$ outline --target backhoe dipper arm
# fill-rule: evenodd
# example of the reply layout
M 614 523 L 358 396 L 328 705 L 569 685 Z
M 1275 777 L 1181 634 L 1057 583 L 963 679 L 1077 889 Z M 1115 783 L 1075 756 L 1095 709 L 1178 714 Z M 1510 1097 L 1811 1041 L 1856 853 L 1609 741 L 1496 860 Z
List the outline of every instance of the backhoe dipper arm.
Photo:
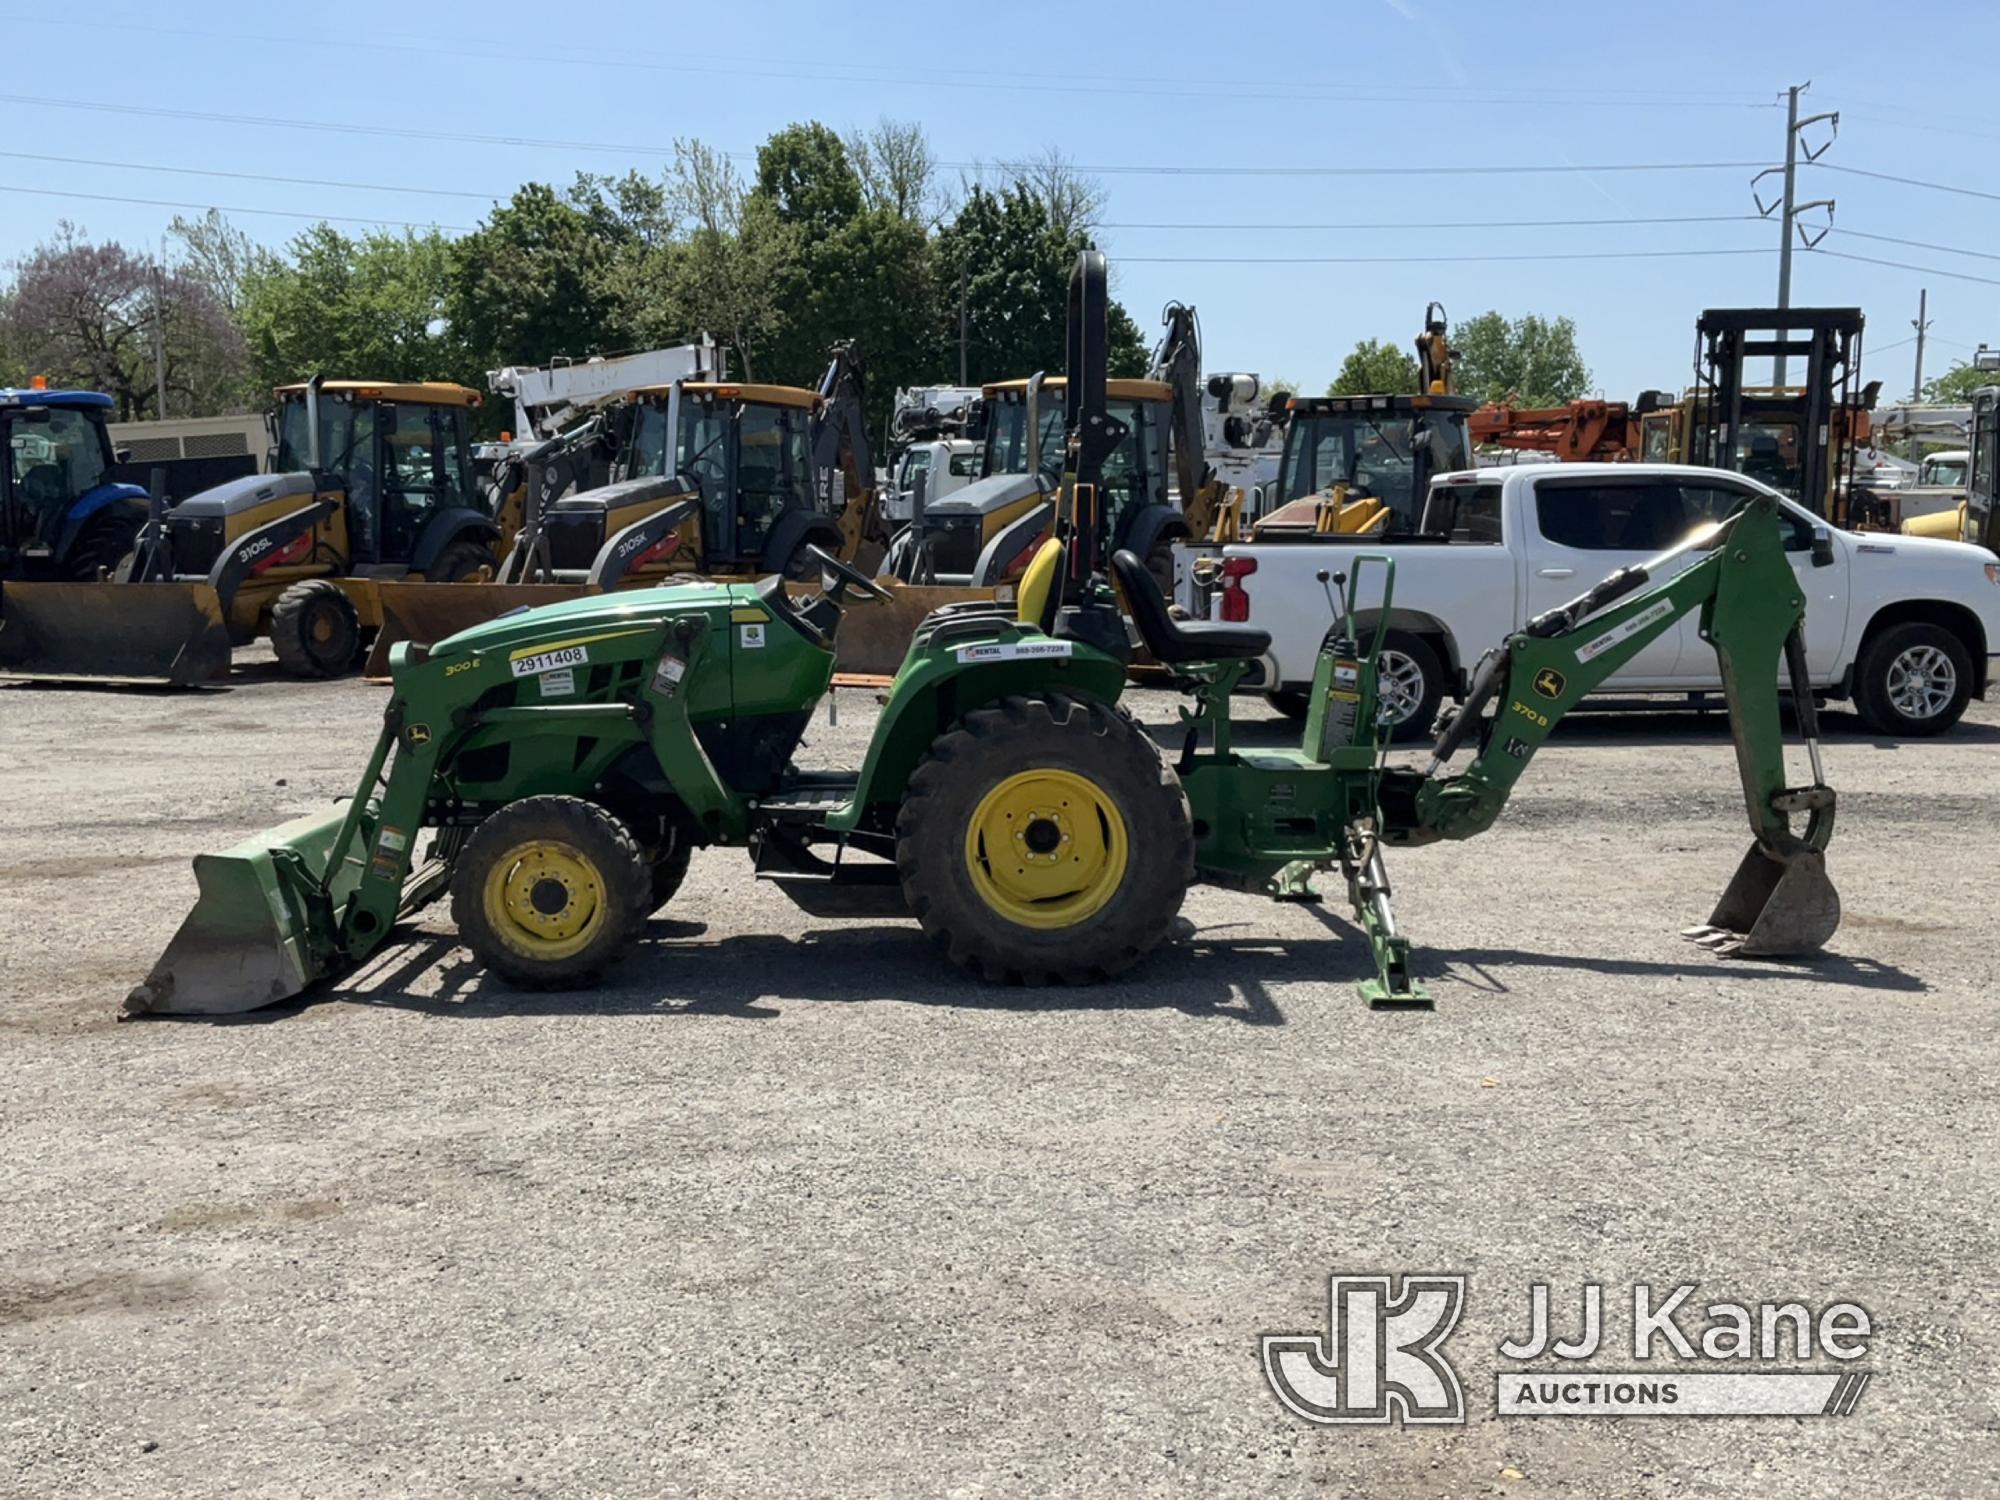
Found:
M 837 520 L 841 534 L 841 557 L 852 561 L 864 540 L 886 541 L 886 537 L 870 537 L 883 528 L 876 501 L 873 462 L 866 430 L 864 377 L 860 355 L 852 343 L 834 345 L 831 360 L 817 388 L 824 402 L 813 428 L 814 463 L 825 470 L 840 464 L 846 501 Z
M 1491 827 L 1530 760 L 1565 713 L 1688 613 L 1699 610 L 1701 634 L 1716 651 L 1749 822 L 1763 858 L 1782 866 L 1809 849 L 1816 859 L 1831 837 L 1835 794 L 1823 783 L 1815 715 L 1799 632 L 1804 612 L 1803 592 L 1785 557 L 1776 500 L 1757 495 L 1738 514 L 1642 565 L 1619 571 L 1573 601 L 1533 620 L 1481 663 L 1466 701 L 1439 735 L 1431 765 L 1424 773 L 1389 771 L 1383 776 L 1384 838 L 1395 844 L 1471 837 Z M 1792 693 L 1812 757 L 1813 785 L 1797 791 L 1786 787 L 1779 684 L 1781 662 L 1789 668 Z M 1440 776 L 1445 759 L 1476 731 L 1481 739 L 1475 759 L 1458 775 Z M 1791 833 L 1791 814 L 1809 815 L 1803 840 Z M 1670 570 L 1691 550 L 1707 554 L 1675 574 Z
M 1205 437 L 1202 420 L 1201 350 L 1196 309 L 1178 302 L 1169 302 L 1162 315 L 1166 331 L 1154 355 L 1150 378 L 1171 386 L 1170 439 L 1181 506 L 1195 535 L 1205 535 L 1212 525 L 1218 493 L 1205 457 Z

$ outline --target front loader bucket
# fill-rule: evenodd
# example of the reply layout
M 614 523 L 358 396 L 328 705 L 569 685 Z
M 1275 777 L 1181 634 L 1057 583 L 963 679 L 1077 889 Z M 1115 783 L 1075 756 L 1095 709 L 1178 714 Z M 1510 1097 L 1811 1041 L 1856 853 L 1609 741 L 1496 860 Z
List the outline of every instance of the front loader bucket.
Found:
M 336 967 L 333 914 L 358 881 L 360 868 L 350 859 L 325 890 L 325 867 L 345 818 L 337 814 L 298 818 L 218 854 L 195 856 L 193 866 L 199 889 L 198 900 L 144 981 L 129 993 L 123 1006 L 127 1015 L 166 1014 L 223 1015 L 257 1009 L 295 996 Z
M 127 583 L 0 583 L 0 676 L 57 681 L 118 681 L 186 686 L 226 678 L 231 667 L 231 643 L 219 594 L 206 583 L 159 582 Z
M 388 677 L 390 647 L 401 641 L 411 640 L 430 646 L 457 632 L 525 606 L 535 606 L 582 597 L 593 591 L 581 584 L 536 584 L 383 582 L 377 588 L 383 620 L 364 669 L 364 676 Z
M 1818 951 L 1838 928 L 1841 912 L 1839 897 L 1826 872 L 1824 853 L 1802 843 L 1782 856 L 1771 853 L 1760 843 L 1752 843 L 1705 927 L 1688 928 L 1683 935 L 1723 956 L 1768 957 L 1809 955 Z
M 900 669 L 915 631 L 931 611 L 944 605 L 973 601 L 993 601 L 996 592 L 990 588 L 914 585 L 879 577 L 873 580 L 891 596 L 886 601 L 867 598 L 850 588 L 836 639 L 836 670 L 850 674 L 892 676 Z M 820 593 L 818 582 L 787 585 L 793 595 Z

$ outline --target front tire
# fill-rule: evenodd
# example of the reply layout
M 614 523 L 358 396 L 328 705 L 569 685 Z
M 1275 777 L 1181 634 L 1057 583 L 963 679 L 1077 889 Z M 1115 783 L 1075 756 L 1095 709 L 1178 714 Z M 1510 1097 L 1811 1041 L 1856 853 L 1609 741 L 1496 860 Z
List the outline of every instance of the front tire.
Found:
M 486 967 L 520 988 L 538 989 L 576 988 L 594 978 L 617 953 L 649 906 L 653 872 L 632 832 L 610 812 L 581 798 L 539 795 L 512 803 L 485 819 L 466 842 L 452 879 L 452 912 L 461 938 Z
M 1912 621 L 1887 628 L 1866 645 L 1857 664 L 1853 691 L 1856 709 L 1864 724 L 1876 734 L 1894 739 L 1938 736 L 1958 722 L 1969 700 L 1972 683 L 1972 660 L 1962 641 L 1938 625 Z
M 453 542 L 441 549 L 424 574 L 425 581 L 443 583 L 459 581 L 476 577 L 481 569 L 485 569 L 488 580 L 497 577 L 499 562 L 488 546 L 479 541 L 461 540 Z
M 912 778 L 898 819 L 896 856 L 904 897 L 924 930 L 955 964 L 996 983 L 1089 983 L 1128 970 L 1167 936 L 1194 874 L 1194 842 L 1188 802 L 1178 780 L 1146 733 L 1124 712 L 1095 701 L 1052 695 L 1014 698 L 970 714 L 936 741 Z
M 321 679 L 342 675 L 353 665 L 361 646 L 360 624 L 354 606 L 337 584 L 325 579 L 310 579 L 290 585 L 279 597 L 272 609 L 270 637 L 274 652 L 285 671 L 296 678 Z

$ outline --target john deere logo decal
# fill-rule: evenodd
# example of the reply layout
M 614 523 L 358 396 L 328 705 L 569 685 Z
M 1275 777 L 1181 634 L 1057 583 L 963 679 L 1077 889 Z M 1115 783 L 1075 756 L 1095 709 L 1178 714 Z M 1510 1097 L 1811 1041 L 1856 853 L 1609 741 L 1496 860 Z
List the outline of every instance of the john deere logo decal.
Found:
M 432 737 L 430 727 L 423 723 L 417 723 L 409 726 L 405 733 L 407 742 L 411 747 L 418 747 L 428 744 Z
M 1562 694 L 1566 685 L 1566 678 L 1557 670 L 1544 668 L 1533 678 L 1533 687 L 1537 694 L 1551 700 L 1558 699 Z

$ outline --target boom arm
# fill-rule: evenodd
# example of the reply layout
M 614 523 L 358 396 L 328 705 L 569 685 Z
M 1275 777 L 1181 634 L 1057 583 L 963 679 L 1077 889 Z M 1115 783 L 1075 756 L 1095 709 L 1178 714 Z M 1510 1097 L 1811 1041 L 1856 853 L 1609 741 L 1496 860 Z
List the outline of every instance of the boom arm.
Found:
M 1473 837 L 1491 827 L 1532 758 L 1564 714 L 1685 615 L 1699 610 L 1702 635 L 1717 653 L 1741 785 L 1755 843 L 1708 927 L 1695 932 L 1742 937 L 1729 951 L 1791 953 L 1819 945 L 1838 923 L 1838 905 L 1820 858 L 1832 834 L 1835 798 L 1821 771 L 1816 719 L 1802 645 L 1803 592 L 1785 557 L 1776 500 L 1757 495 L 1737 515 L 1643 565 L 1622 570 L 1571 602 L 1534 620 L 1481 663 L 1466 701 L 1439 737 L 1426 772 L 1387 771 L 1382 779 L 1383 837 L 1393 844 Z M 1780 661 L 1789 668 L 1791 695 L 1811 752 L 1813 783 L 1797 790 L 1786 786 L 1779 685 Z M 1459 775 L 1439 776 L 1443 763 L 1477 728 L 1479 752 Z M 1703 559 L 1654 584 L 1681 555 L 1704 551 Z M 1803 838 L 1791 830 L 1795 813 L 1807 815 Z

